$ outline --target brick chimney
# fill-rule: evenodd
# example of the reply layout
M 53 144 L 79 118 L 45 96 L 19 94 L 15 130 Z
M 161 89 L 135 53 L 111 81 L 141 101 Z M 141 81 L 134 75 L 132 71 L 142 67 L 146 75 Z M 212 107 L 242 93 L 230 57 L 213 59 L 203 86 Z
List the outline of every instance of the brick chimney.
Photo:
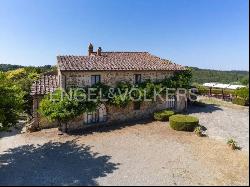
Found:
M 90 43 L 88 47 L 88 54 L 90 57 L 93 52 L 93 45 Z
M 102 48 L 100 46 L 97 51 L 97 56 L 101 56 Z

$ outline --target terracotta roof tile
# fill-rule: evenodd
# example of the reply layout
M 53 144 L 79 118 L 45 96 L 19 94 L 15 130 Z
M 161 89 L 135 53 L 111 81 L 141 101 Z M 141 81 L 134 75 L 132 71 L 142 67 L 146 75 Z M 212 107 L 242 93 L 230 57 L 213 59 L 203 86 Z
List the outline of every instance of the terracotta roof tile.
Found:
M 102 52 L 101 56 L 92 55 L 94 56 L 58 56 L 57 59 L 58 66 L 61 71 L 78 71 L 99 70 L 185 70 L 185 67 L 171 62 L 168 60 L 162 59 L 151 54 L 147 52 Z
M 38 80 L 34 82 L 31 88 L 31 95 L 45 95 L 56 90 L 58 87 L 58 82 L 57 75 L 42 75 Z

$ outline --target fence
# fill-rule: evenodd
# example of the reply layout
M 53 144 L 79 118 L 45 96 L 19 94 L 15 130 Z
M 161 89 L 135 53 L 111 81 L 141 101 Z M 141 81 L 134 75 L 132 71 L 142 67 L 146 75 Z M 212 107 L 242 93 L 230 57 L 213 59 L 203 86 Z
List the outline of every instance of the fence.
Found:
M 167 100 L 165 104 L 166 104 L 166 108 L 171 109 L 175 108 L 176 104 L 176 99 L 175 98 L 171 98 Z

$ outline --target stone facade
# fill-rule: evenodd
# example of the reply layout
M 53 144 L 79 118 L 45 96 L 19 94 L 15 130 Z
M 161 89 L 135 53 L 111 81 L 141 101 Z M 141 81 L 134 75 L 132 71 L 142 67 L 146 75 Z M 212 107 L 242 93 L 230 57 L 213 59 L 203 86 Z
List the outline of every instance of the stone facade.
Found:
M 144 81 L 149 79 L 153 81 L 161 80 L 172 75 L 173 75 L 173 71 L 108 71 L 81 71 L 77 72 L 60 72 L 58 76 L 59 76 L 59 85 L 63 88 L 68 88 L 74 86 L 80 87 L 89 86 L 91 85 L 91 76 L 94 75 L 100 75 L 101 79 L 101 82 L 107 85 L 111 86 L 115 86 L 117 82 L 125 81 L 126 82 L 130 82 L 132 85 L 134 82 L 134 75 L 136 74 L 140 74 L 141 76 L 141 80 Z
M 161 80 L 172 75 L 174 73 L 170 71 L 116 71 L 110 72 L 102 71 L 90 72 L 92 71 L 69 72 L 62 72 L 58 71 L 58 85 L 63 88 L 78 87 L 91 86 L 91 75 L 101 75 L 101 82 L 110 86 L 115 86 L 118 82 L 123 81 L 130 82 L 132 85 L 134 82 L 134 74 L 141 74 L 141 81 L 149 80 L 154 81 Z M 159 101 L 154 102 L 144 102 L 140 104 L 140 109 L 135 111 L 133 101 L 127 107 L 123 108 L 112 106 L 105 106 L 107 120 L 97 123 L 92 123 L 88 124 L 87 118 L 87 114 L 83 114 L 75 119 L 71 121 L 67 124 L 67 130 L 72 131 L 80 129 L 93 125 L 98 125 L 113 124 L 122 123 L 127 121 L 151 117 L 154 112 L 166 108 L 166 103 Z M 37 121 L 39 128 L 45 128 L 54 127 L 58 125 L 56 122 L 52 123 L 45 119 L 40 117 L 38 113 L 34 112 L 34 116 Z M 38 110 L 39 103 L 42 98 L 41 96 L 39 97 L 34 97 L 34 111 Z M 63 128 L 65 131 L 65 124 Z
M 134 103 L 131 102 L 128 106 L 124 108 L 120 107 L 110 106 L 106 106 L 107 116 L 107 121 L 96 123 L 87 124 L 86 121 L 86 114 L 84 114 L 71 121 L 67 124 L 67 130 L 70 131 L 74 131 L 83 129 L 87 127 L 95 125 L 97 126 L 110 125 L 114 124 L 113 125 L 131 121 L 133 120 L 137 120 L 146 118 L 150 118 L 152 117 L 154 112 L 157 111 L 161 110 L 166 108 L 166 104 L 163 102 L 157 101 L 159 102 L 145 102 L 141 103 L 140 110 L 135 110 L 134 107 Z M 65 124 L 63 128 L 65 131 Z

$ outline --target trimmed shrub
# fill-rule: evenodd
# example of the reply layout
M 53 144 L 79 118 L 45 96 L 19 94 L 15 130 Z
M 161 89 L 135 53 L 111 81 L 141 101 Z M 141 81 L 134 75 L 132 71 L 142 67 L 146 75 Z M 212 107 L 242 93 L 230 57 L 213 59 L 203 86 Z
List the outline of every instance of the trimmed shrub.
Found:
M 245 106 L 249 105 L 248 101 L 246 99 L 238 97 L 239 98 L 234 98 L 232 101 L 233 104 L 242 105 L 240 106 Z
M 164 111 L 155 112 L 154 115 L 154 119 L 160 121 L 168 121 L 170 116 L 171 116 L 175 114 L 174 111 L 168 110 L 162 110 Z
M 180 131 L 194 131 L 194 130 L 199 124 L 199 119 L 193 116 L 183 115 L 174 115 L 169 118 L 170 123 L 170 127 L 175 130 Z

